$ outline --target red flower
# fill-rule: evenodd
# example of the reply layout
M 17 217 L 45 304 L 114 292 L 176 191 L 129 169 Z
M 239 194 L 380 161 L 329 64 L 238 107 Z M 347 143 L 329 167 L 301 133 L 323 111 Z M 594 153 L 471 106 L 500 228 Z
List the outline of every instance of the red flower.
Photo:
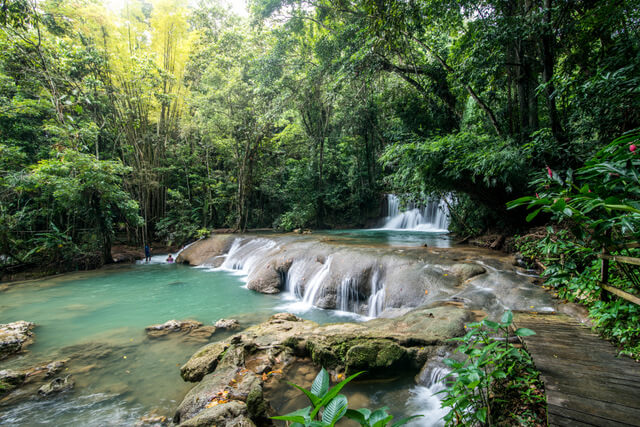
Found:
M 539 197 L 538 193 L 535 193 L 536 198 L 540 199 L 539 198 Z
M 631 144 L 629 147 L 629 151 L 634 154 L 635 154 L 636 146 L 637 145 Z
M 549 177 L 551 178 L 553 177 L 553 173 L 550 167 L 546 166 Z

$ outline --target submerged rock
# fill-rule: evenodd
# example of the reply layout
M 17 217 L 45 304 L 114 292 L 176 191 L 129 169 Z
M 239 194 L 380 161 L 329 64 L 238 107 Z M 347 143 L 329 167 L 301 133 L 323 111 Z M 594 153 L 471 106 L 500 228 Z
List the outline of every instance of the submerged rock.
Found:
M 213 325 L 217 328 L 222 329 L 236 329 L 240 328 L 240 323 L 235 319 L 220 319 Z
M 33 333 L 30 331 L 35 327 L 35 323 L 24 321 L 18 321 L 6 324 L 0 324 L 0 360 L 21 351 L 33 341 Z
M 43 397 L 47 397 L 53 394 L 64 392 L 70 390 L 75 386 L 75 382 L 68 376 L 64 378 L 60 377 L 54 379 L 48 383 L 44 385 L 38 389 L 38 394 Z
M 0 397 L 9 392 L 13 390 L 22 384 L 26 378 L 26 374 L 22 372 L 11 370 L 0 370 Z
M 179 332 L 186 333 L 193 338 L 206 340 L 215 332 L 216 328 L 213 326 L 205 326 L 200 322 L 193 320 L 186 320 L 180 321 L 173 319 L 175 320 L 170 320 L 162 324 L 152 325 L 145 328 L 146 333 L 150 337 L 156 338 L 165 336 L 171 333 Z

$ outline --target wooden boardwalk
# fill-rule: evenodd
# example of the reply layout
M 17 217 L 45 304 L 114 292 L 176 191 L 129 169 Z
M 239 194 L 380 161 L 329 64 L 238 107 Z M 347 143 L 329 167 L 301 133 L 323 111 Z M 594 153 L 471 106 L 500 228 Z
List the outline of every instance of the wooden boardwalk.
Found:
M 616 357 L 616 349 L 608 342 L 600 338 L 589 329 L 570 317 L 563 315 L 547 315 L 519 313 L 513 318 L 517 327 L 525 327 L 535 331 L 536 335 L 525 338 L 526 346 L 541 374 L 545 387 L 548 405 L 548 422 L 550 426 L 640 426 L 640 364 L 627 357 Z

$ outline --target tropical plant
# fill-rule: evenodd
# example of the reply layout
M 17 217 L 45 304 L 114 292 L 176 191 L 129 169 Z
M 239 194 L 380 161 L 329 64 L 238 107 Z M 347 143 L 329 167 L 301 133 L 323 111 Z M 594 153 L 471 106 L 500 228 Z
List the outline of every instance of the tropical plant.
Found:
M 615 255 L 638 256 L 638 250 L 626 248 L 625 243 L 640 240 L 640 159 L 636 153 L 636 147 L 640 142 L 640 132 L 634 131 L 617 138 L 597 153 L 575 172 L 570 169 L 563 173 L 547 168 L 543 177 L 536 180 L 537 192 L 535 196 L 522 197 L 509 203 L 510 208 L 524 205 L 533 211 L 526 217 L 529 221 L 544 212 L 565 228 L 547 227 L 547 234 L 537 242 L 522 243 L 521 247 L 528 253 L 528 258 L 538 258 L 544 267 L 543 275 L 546 284 L 556 289 L 559 295 L 572 301 L 582 302 L 590 308 L 590 315 L 603 334 L 621 345 L 624 353 L 640 358 L 640 334 L 638 330 L 638 308 L 625 301 L 601 301 L 603 291 L 598 283 L 601 265 L 598 256 L 603 248 L 607 248 Z M 609 283 L 629 293 L 638 293 L 640 289 L 640 275 L 637 270 L 615 262 L 615 268 L 610 271 Z
M 292 427 L 302 426 L 311 427 L 333 426 L 344 416 L 358 422 L 361 426 L 370 427 L 383 427 L 388 425 L 394 417 L 387 412 L 388 408 L 384 407 L 374 411 L 364 408 L 355 410 L 349 409 L 347 397 L 339 393 L 346 384 L 364 372 L 359 372 L 350 376 L 333 387 L 329 388 L 330 378 L 328 373 L 323 367 L 314 380 L 309 391 L 293 383 L 288 383 L 303 392 L 310 400 L 311 406 L 280 416 L 270 417 L 273 419 L 293 422 Z M 400 420 L 392 425 L 393 427 L 400 426 L 419 416 L 412 416 Z
M 452 369 L 448 377 L 452 379 L 444 392 L 445 396 L 441 406 L 450 408 L 450 412 L 444 418 L 447 425 L 493 425 L 508 418 L 510 414 L 518 423 L 527 424 L 527 418 L 532 416 L 529 406 L 535 406 L 544 401 L 544 394 L 540 392 L 540 385 L 537 372 L 528 353 L 510 343 L 511 336 L 530 336 L 536 333 L 528 328 L 519 328 L 511 332 L 513 315 L 511 311 L 505 311 L 499 323 L 487 319 L 467 325 L 468 332 L 464 336 L 451 339 L 460 343 L 455 352 L 466 355 L 466 359 L 460 361 L 453 358 L 445 359 L 445 364 Z M 516 401 L 518 409 L 504 409 Z

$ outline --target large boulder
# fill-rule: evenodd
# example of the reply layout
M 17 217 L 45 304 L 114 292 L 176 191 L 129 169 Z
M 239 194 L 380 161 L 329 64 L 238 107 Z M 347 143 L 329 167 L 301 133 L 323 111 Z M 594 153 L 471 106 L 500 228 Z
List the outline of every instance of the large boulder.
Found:
M 34 340 L 32 330 L 35 326 L 35 323 L 24 321 L 18 321 L 6 324 L 0 324 L 0 360 L 21 351 Z
M 281 292 L 281 291 L 285 284 L 285 280 L 288 270 L 292 264 L 292 260 L 280 259 L 275 259 L 253 270 L 248 277 L 247 287 L 252 290 L 266 294 L 275 294 Z
M 196 242 L 184 249 L 176 259 L 176 263 L 186 263 L 190 265 L 201 265 L 206 264 L 218 266 L 223 258 L 219 258 L 227 253 L 231 247 L 235 238 L 234 235 L 222 234 L 220 235 L 215 235 L 207 239 L 203 239 Z

